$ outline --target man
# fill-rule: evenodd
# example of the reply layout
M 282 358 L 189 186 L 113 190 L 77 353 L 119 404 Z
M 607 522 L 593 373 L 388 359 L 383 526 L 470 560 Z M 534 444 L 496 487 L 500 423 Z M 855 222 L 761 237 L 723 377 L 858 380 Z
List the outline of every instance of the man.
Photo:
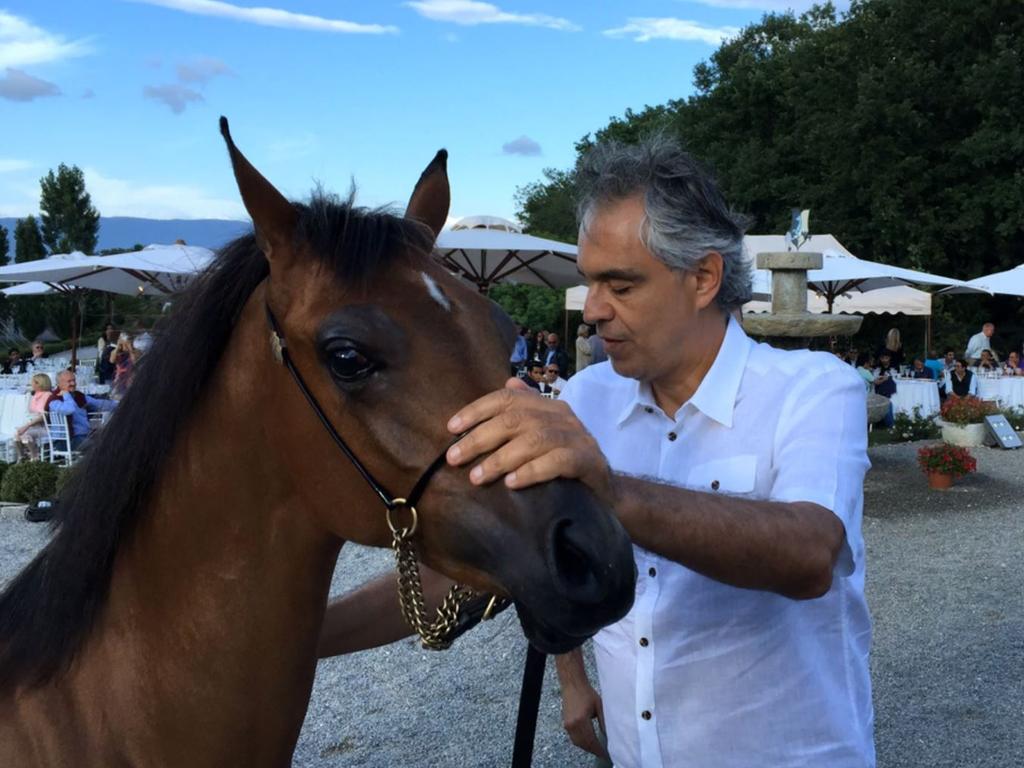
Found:
M 942 361 L 944 369 L 947 373 L 954 369 L 956 361 L 956 355 L 955 350 L 951 348 L 947 348 L 945 351 L 944 356 Z
M 536 390 L 541 391 L 541 386 L 544 382 L 544 366 L 542 362 L 535 359 L 530 362 L 527 369 L 527 377 L 523 380 L 528 387 Z
M 915 357 L 913 360 L 911 375 L 913 379 L 924 379 L 935 380 L 935 373 L 929 368 L 925 364 L 921 358 Z
M 22 359 L 20 350 L 16 348 L 12 347 L 9 351 L 8 359 L 4 363 L 2 369 L 2 373 L 6 375 L 17 374 L 24 374 L 27 370 L 27 361 Z
M 525 336 L 526 330 L 520 325 L 516 325 L 517 333 L 514 347 L 509 360 L 512 375 L 516 375 L 527 360 L 527 342 Z
M 40 341 L 35 341 L 32 345 L 32 357 L 26 362 L 34 368 L 43 364 L 46 360 L 47 356 L 45 352 L 44 344 Z
M 856 372 L 830 355 L 801 351 L 784 352 L 753 343 L 727 313 L 750 299 L 750 266 L 742 251 L 742 230 L 706 174 L 672 142 L 656 138 L 640 146 L 596 145 L 581 168 L 579 268 L 591 286 L 583 314 L 604 340 L 611 366 L 592 366 L 571 379 L 557 402 L 518 391 L 516 382 L 463 408 L 447 424 L 451 434 L 472 430 L 446 454 L 450 465 L 468 466 L 473 484 L 501 481 L 514 490 L 559 477 L 579 479 L 609 502 L 634 542 L 638 571 L 636 602 L 629 616 L 594 637 L 602 695 L 591 688 L 579 651 L 557 658 L 565 724 L 574 743 L 600 756 L 604 752 L 591 723 L 603 715 L 611 757 L 618 768 L 747 768 L 751 766 L 857 768 L 874 765 L 868 656 L 871 628 L 864 596 L 864 546 L 860 531 L 866 458 L 865 388 Z M 319 652 L 326 655 L 385 641 L 381 625 L 366 629 L 367 610 L 382 607 L 390 579 L 330 605 Z
M 545 383 L 550 386 L 553 393 L 558 396 L 568 383 L 565 379 L 560 376 L 560 368 L 555 364 L 550 364 L 545 367 L 544 378 Z
M 98 383 L 107 384 L 113 380 L 115 373 L 115 365 L 111 360 L 111 355 L 115 348 L 119 338 L 119 334 L 112 324 L 108 324 L 99 342 L 103 345 L 98 345 L 99 352 L 96 364 L 96 372 Z
M 1024 369 L 1021 364 L 1019 353 L 1016 351 L 1012 351 L 1008 354 L 1003 373 L 1006 375 L 1019 376 L 1024 375 Z
M 865 390 L 856 373 L 827 354 L 780 351 L 752 343 L 726 312 L 750 299 L 749 263 L 742 256 L 742 233 L 716 187 L 674 144 L 657 139 L 640 147 L 596 147 L 584 163 L 578 267 L 591 285 L 583 317 L 597 326 L 613 365 L 589 368 L 569 382 L 559 401 L 540 401 L 518 393 L 490 395 L 463 409 L 449 424 L 450 431 L 473 430 L 448 452 L 450 462 L 471 466 L 475 484 L 499 480 L 516 489 L 559 476 L 579 478 L 608 499 L 637 546 L 638 598 L 630 615 L 594 638 L 602 697 L 590 687 L 578 652 L 558 659 L 564 718 L 573 742 L 597 754 L 603 753 L 590 723 L 602 713 L 615 766 L 850 766 L 874 765 L 868 657 L 870 622 L 864 597 L 864 548 L 860 530 L 866 460 Z
M 560 370 L 568 370 L 569 362 L 567 354 L 559 345 L 559 336 L 555 333 L 549 333 L 546 339 L 546 350 L 539 355 L 545 366 L 553 364 L 557 365 Z
M 80 451 L 91 434 L 91 426 L 88 419 L 88 410 L 111 411 L 118 405 L 115 401 L 95 398 L 77 391 L 77 379 L 73 372 L 66 370 L 60 372 L 57 376 L 58 391 L 53 394 L 46 404 L 46 410 L 52 413 L 64 414 L 68 417 L 71 439 L 71 449 Z
M 983 323 L 981 331 L 970 338 L 965 353 L 965 359 L 969 365 L 977 365 L 980 360 L 982 350 L 987 349 L 991 351 L 991 338 L 994 333 L 994 324 L 990 322 Z

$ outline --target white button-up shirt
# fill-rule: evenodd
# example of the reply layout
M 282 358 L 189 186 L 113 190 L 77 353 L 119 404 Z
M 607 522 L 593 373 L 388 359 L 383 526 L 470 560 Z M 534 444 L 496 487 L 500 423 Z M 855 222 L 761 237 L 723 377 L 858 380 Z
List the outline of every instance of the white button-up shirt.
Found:
M 657 406 L 647 385 L 616 375 L 609 363 L 591 366 L 571 380 L 561 395 L 599 443 L 613 470 L 707 492 L 786 502 L 810 501 L 834 512 L 844 524 L 847 537 L 828 593 L 817 600 L 797 601 L 770 592 L 736 588 L 711 579 L 639 547 L 634 547 L 638 576 L 634 608 L 623 620 L 599 632 L 594 642 L 611 757 L 619 768 L 751 768 L 755 766 L 853 768 L 874 765 L 873 714 L 868 664 L 871 624 L 864 594 L 864 546 L 861 531 L 864 474 L 868 470 L 865 390 L 855 369 L 824 353 L 779 350 L 751 341 L 732 318 L 717 357 L 695 394 L 675 414 L 667 415 Z
M 985 332 L 980 332 L 970 337 L 965 353 L 965 360 L 970 361 L 980 359 L 982 350 L 989 349 L 991 352 L 991 345 L 990 338 L 983 333 Z

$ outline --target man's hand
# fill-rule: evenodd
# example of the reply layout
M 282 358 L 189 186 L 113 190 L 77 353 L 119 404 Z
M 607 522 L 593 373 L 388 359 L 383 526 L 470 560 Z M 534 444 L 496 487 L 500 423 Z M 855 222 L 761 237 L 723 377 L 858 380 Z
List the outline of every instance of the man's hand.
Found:
M 477 485 L 490 483 L 504 476 L 506 486 L 519 489 L 560 477 L 581 480 L 604 499 L 610 496 L 611 474 L 606 460 L 597 444 L 565 403 L 541 397 L 528 389 L 517 379 L 510 379 L 504 389 L 486 395 L 460 410 L 448 423 L 449 432 L 456 433 L 472 430 L 447 452 L 447 461 L 454 466 L 463 466 L 488 453 L 492 454 L 471 469 L 470 480 Z
M 569 684 L 563 681 L 561 688 L 563 726 L 574 745 L 608 761 L 609 755 L 595 731 L 593 722 L 596 718 L 602 731 L 604 727 L 602 702 L 600 696 L 587 680 L 583 679 Z

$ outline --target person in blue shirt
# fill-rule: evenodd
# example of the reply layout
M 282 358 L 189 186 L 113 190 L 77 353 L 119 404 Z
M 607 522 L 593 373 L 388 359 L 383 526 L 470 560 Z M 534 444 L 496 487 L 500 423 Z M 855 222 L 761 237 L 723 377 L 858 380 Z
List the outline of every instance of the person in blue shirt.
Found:
M 517 375 L 520 369 L 525 363 L 528 357 L 527 341 L 525 335 L 528 332 L 521 326 L 517 324 L 517 334 L 513 351 L 510 356 L 510 364 L 512 375 Z
M 95 398 L 77 391 L 77 380 L 74 372 L 66 370 L 57 375 L 57 383 L 58 389 L 47 402 L 46 408 L 49 412 L 63 414 L 68 417 L 71 437 L 71 448 L 78 451 L 90 436 L 91 428 L 88 418 L 88 410 L 111 411 L 117 406 L 116 401 Z

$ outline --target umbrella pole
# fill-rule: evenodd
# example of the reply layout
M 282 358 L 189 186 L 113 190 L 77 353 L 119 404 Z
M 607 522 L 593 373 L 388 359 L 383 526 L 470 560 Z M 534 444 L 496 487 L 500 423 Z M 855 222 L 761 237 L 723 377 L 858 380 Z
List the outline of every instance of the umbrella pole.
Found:
M 80 323 L 80 305 L 77 296 L 73 301 L 74 306 L 72 316 L 71 341 L 71 369 L 74 370 L 77 368 L 77 351 L 79 339 Z

